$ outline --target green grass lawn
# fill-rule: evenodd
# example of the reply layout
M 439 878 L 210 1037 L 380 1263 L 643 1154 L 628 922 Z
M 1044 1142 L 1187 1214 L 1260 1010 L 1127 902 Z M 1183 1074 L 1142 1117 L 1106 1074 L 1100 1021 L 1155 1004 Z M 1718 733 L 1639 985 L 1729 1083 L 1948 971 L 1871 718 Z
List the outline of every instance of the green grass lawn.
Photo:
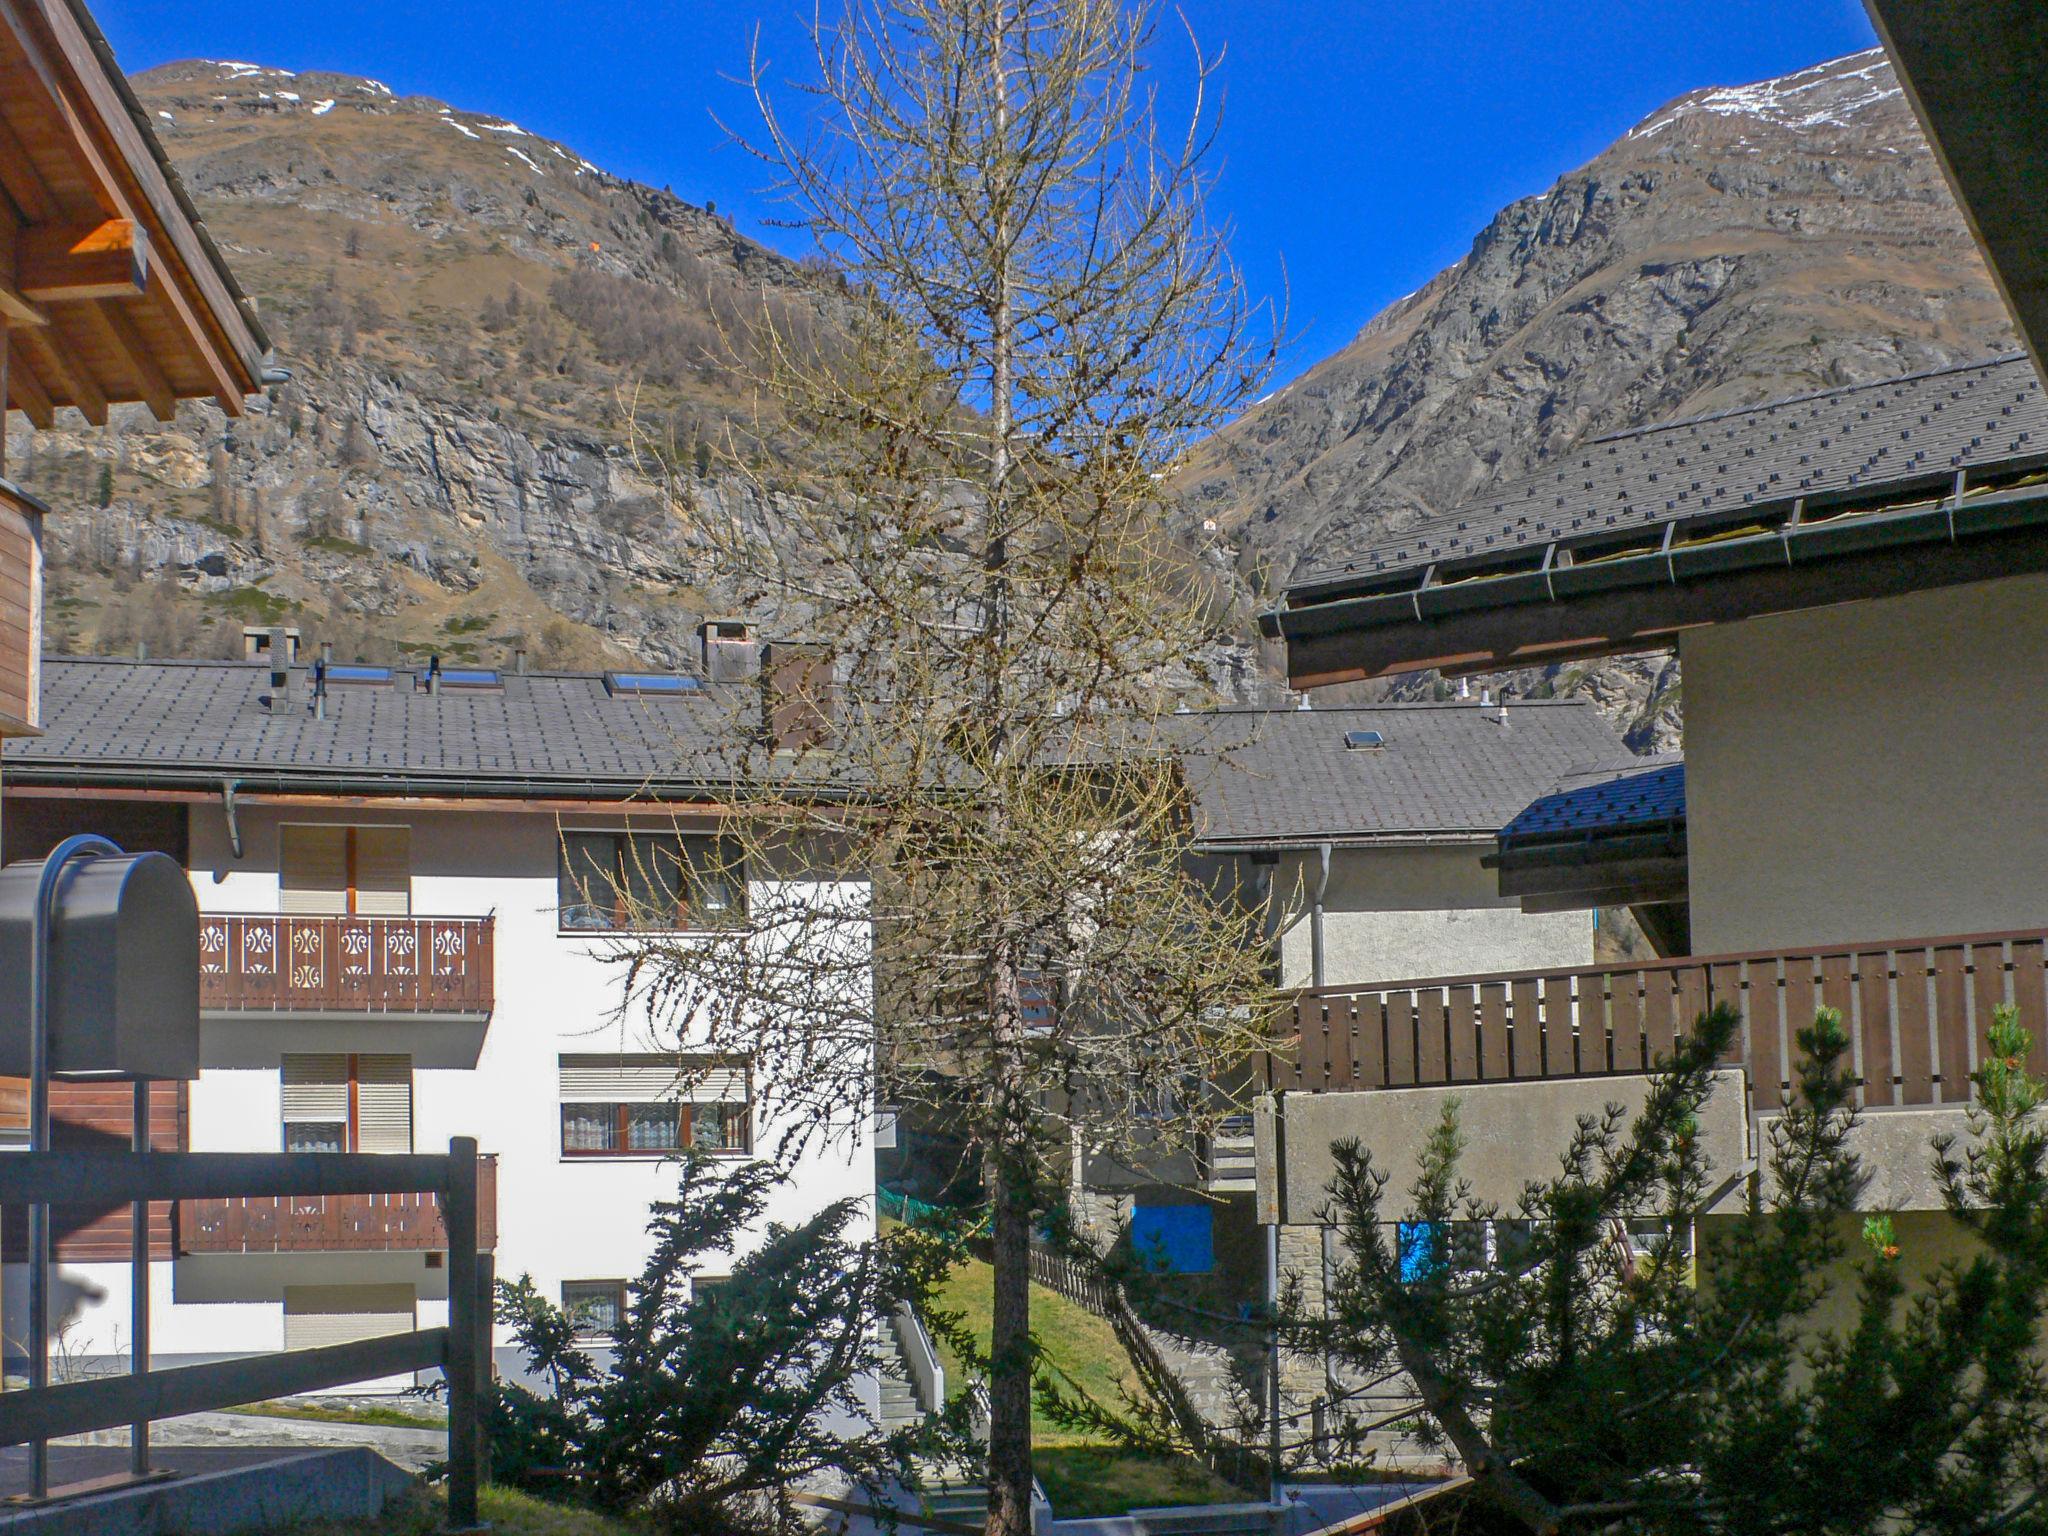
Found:
M 648 1536 L 645 1527 L 613 1520 L 586 1510 L 545 1502 L 509 1489 L 487 1485 L 479 1491 L 479 1515 L 494 1536 Z M 421 1488 L 389 1504 L 380 1520 L 368 1524 L 314 1521 L 290 1527 L 289 1536 L 442 1536 L 447 1528 L 446 1500 L 440 1490 Z
M 444 1411 L 414 1413 L 387 1405 L 367 1403 L 360 1405 L 338 1403 L 273 1400 L 231 1408 L 227 1412 L 244 1415 L 329 1423 L 424 1429 L 445 1429 L 447 1421 Z
M 1143 1456 L 1055 1426 L 1033 1406 L 1034 1468 L 1058 1519 L 1115 1516 L 1136 1508 L 1241 1501 L 1249 1497 L 1190 1459 Z M 1109 1322 L 1044 1287 L 1032 1285 L 1030 1300 L 1032 1330 L 1047 1358 L 1093 1398 L 1113 1406 L 1120 1404 L 1119 1387 L 1132 1377 L 1128 1359 Z M 960 1314 L 986 1348 L 991 1333 L 993 1274 L 989 1264 L 969 1258 L 954 1268 L 936 1301 L 941 1309 Z M 943 1343 L 939 1346 L 950 1392 L 965 1389 L 966 1373 Z

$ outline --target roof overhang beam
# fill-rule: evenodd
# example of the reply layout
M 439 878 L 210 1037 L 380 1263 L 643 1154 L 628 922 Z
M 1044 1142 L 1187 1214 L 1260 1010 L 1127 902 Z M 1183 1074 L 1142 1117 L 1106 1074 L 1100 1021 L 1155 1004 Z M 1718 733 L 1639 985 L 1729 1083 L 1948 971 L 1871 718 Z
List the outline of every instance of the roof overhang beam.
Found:
M 1501 670 L 1671 646 L 1685 630 L 1718 623 L 2048 570 L 2048 483 L 1962 495 L 1958 477 L 1950 496 L 1910 501 L 1895 508 L 1817 518 L 1810 497 L 1799 520 L 1742 536 L 1670 541 L 1643 553 L 1415 588 L 1308 599 L 1264 617 L 1265 631 L 1287 643 L 1289 682 L 1301 689 L 1435 668 L 1448 674 Z M 2003 478 L 2041 468 L 2032 462 L 1995 466 Z

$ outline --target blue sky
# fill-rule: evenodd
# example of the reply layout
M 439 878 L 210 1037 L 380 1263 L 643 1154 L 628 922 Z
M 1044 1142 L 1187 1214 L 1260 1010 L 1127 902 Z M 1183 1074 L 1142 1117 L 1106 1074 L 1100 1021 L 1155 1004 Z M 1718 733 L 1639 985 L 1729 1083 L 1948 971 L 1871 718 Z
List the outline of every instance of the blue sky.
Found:
M 1749 82 L 1873 45 L 1874 37 L 1859 0 L 1323 0 L 1182 0 L 1182 11 L 1206 49 L 1225 48 L 1220 212 L 1236 226 L 1236 252 L 1257 292 L 1290 294 L 1292 328 L 1302 334 L 1285 370 L 1293 373 L 1341 346 L 1371 315 L 1460 255 L 1500 205 L 1545 187 L 1669 98 L 1701 85 Z M 127 69 L 196 56 L 359 73 L 472 110 L 500 113 L 574 148 L 605 168 L 718 204 L 752 234 L 788 248 L 794 236 L 766 226 L 760 168 L 725 142 L 710 114 L 749 127 L 752 104 L 730 77 L 742 72 L 757 23 L 769 58 L 797 67 L 808 0 L 612 0 L 208 0 L 95 0 L 94 10 Z M 1158 61 L 1168 90 L 1186 80 L 1187 41 L 1171 26 L 1162 32 Z

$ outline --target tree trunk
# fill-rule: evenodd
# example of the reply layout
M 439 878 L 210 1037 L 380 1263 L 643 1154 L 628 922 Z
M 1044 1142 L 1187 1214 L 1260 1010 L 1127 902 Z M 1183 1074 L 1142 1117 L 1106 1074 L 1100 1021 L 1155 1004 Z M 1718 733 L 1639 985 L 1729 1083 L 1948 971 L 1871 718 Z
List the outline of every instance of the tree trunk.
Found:
M 1029 1148 L 1001 1148 L 992 1159 L 996 1175 L 992 1192 L 993 1282 L 989 1443 L 988 1448 L 988 1536 L 1030 1536 L 1033 1474 L 1031 1435 L 1032 1370 L 1030 1328 L 1029 1256 L 1033 1197 Z

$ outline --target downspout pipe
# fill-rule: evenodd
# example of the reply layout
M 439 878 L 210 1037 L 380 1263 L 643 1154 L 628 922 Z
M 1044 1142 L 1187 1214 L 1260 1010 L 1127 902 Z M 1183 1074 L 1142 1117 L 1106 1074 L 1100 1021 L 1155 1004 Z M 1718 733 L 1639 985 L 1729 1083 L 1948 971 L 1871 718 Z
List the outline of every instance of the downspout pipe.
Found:
M 243 856 L 243 846 L 238 824 L 236 796 L 240 781 L 229 779 L 221 783 L 221 800 L 231 852 L 234 859 L 239 862 Z
M 1325 899 L 1330 874 L 1333 845 L 1328 840 L 1318 843 L 1319 875 L 1311 910 L 1311 985 L 1320 990 L 1326 983 L 1326 952 L 1324 927 Z

